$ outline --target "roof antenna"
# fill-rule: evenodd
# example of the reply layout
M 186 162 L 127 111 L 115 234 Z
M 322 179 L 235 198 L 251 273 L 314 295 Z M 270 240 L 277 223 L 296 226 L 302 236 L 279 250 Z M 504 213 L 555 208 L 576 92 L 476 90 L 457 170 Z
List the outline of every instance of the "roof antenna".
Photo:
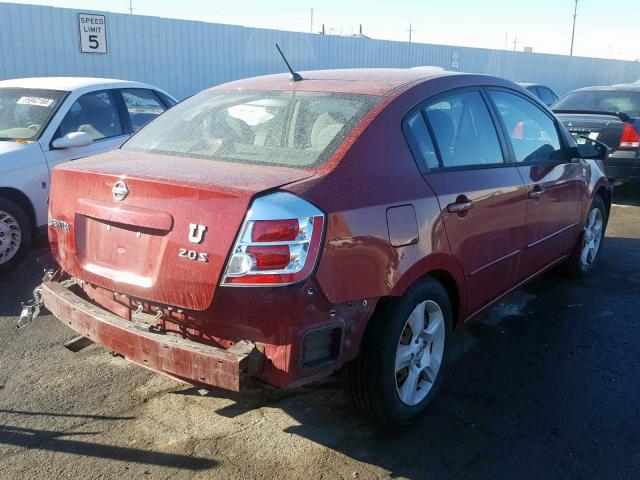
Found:
M 291 74 L 290 77 L 290 81 L 299 81 L 303 80 L 303 77 L 298 73 L 293 70 L 282 51 L 277 43 L 275 45 L 278 51 L 282 57 L 287 67 Z

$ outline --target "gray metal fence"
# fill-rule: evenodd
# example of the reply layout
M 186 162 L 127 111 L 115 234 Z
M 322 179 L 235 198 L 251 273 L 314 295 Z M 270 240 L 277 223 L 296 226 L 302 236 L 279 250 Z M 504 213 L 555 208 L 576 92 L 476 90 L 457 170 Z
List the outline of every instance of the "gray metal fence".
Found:
M 410 67 L 418 65 L 435 65 L 454 70 L 495 75 L 518 81 L 539 82 L 550 86 L 560 93 L 586 85 L 604 85 L 633 81 L 640 78 L 640 62 L 636 62 L 439 45 L 420 44 L 280 31 L 144 16 L 86 11 L 29 5 L 0 3 L 0 79 L 33 76 L 91 76 L 121 78 L 153 83 L 182 99 L 206 87 L 239 78 L 283 71 L 283 64 L 274 47 L 275 42 L 279 43 L 297 70 L 357 67 Z M 98 13 L 105 15 L 107 54 L 82 53 L 80 45 L 79 13 Z

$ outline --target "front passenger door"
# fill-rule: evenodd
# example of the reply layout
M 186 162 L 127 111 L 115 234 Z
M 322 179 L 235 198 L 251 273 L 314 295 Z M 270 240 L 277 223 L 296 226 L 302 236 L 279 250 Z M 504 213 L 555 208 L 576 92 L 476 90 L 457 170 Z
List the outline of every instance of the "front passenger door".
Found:
M 519 281 L 528 278 L 575 249 L 581 233 L 581 211 L 587 192 L 584 167 L 581 163 L 571 162 L 567 156 L 558 131 L 557 121 L 548 113 L 528 99 L 513 92 L 495 89 L 488 92 L 495 105 L 516 164 L 527 188 L 526 213 L 526 244 L 518 274 Z
M 107 152 L 120 146 L 128 136 L 121 120 L 121 116 L 116 105 L 116 98 L 112 90 L 103 90 L 85 94 L 81 96 L 74 102 L 61 122 L 50 143 L 70 132 L 84 132 L 89 134 L 93 140 L 91 144 L 83 147 L 75 147 L 63 149 L 55 149 L 50 145 L 45 154 L 50 169 L 60 163 L 76 159 Z

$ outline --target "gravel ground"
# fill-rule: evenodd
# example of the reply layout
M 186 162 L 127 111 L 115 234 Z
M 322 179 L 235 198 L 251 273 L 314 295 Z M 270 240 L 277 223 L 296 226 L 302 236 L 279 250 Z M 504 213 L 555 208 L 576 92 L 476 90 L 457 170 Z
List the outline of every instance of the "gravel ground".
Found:
M 304 388 L 286 391 L 258 387 L 241 394 L 197 391 L 132 365 L 94 345 L 74 354 L 60 346 L 75 335 L 50 315 L 43 315 L 31 327 L 17 331 L 14 326 L 20 302 L 38 282 L 40 271 L 34 250 L 15 272 L 0 277 L 0 478 L 210 478 L 233 479 L 260 478 L 412 478 L 637 478 L 640 467 L 640 208 L 638 200 L 623 199 L 615 207 L 598 267 L 590 278 L 575 282 L 553 273 L 544 275 L 456 334 L 453 361 L 442 392 L 422 422 L 411 430 L 392 434 L 378 432 L 350 411 L 339 375 Z

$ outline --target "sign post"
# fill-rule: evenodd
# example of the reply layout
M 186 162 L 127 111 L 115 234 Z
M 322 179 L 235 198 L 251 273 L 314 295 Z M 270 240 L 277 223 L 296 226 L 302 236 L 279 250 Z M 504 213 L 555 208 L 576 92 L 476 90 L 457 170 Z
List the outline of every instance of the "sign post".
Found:
M 78 16 L 80 39 L 81 53 L 92 53 L 107 54 L 106 20 L 104 15 L 100 15 L 80 13 Z

